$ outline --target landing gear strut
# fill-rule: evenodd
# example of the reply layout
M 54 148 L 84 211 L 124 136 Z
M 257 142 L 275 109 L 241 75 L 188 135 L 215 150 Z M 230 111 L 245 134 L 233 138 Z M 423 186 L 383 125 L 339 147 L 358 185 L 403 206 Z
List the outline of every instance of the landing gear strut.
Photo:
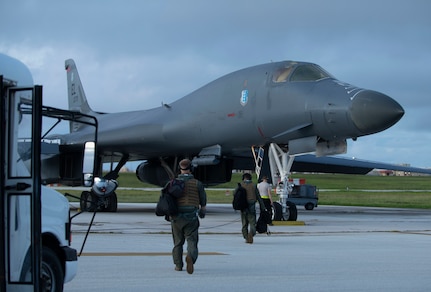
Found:
M 282 220 L 285 221 L 297 221 L 297 208 L 295 204 L 287 200 L 292 190 L 292 184 L 289 183 L 289 178 L 290 172 L 294 159 L 294 155 L 289 155 L 289 151 L 284 151 L 280 146 L 274 143 L 271 143 L 268 148 L 268 153 L 271 176 L 273 183 L 276 183 L 276 192 L 279 197 L 279 202 L 274 202 L 273 209 L 273 220 L 278 221 Z M 257 175 L 259 178 L 264 154 L 264 150 L 261 146 L 256 157 L 256 151 L 252 147 L 252 151 L 255 159 Z

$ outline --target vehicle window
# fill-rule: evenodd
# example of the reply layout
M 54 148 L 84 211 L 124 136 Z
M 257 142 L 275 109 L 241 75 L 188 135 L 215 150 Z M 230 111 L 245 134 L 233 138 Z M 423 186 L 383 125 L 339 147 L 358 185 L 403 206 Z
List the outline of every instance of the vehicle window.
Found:
M 331 77 L 329 74 L 322 69 L 314 65 L 308 64 L 306 65 L 302 65 L 298 66 L 292 74 L 291 78 L 289 79 L 292 81 L 314 81 L 319 80 L 325 78 Z

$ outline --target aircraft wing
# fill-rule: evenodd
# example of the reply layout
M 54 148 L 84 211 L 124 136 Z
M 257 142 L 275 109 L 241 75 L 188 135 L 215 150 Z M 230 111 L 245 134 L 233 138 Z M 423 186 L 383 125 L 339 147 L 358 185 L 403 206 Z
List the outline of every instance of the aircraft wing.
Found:
M 292 168 L 292 171 L 301 172 L 313 172 L 334 173 L 357 174 L 366 174 L 375 169 L 399 171 L 414 173 L 431 174 L 431 169 L 422 168 L 378 162 L 348 158 L 338 156 L 330 157 L 317 157 L 311 154 L 306 154 L 308 155 L 297 156 L 294 161 Z

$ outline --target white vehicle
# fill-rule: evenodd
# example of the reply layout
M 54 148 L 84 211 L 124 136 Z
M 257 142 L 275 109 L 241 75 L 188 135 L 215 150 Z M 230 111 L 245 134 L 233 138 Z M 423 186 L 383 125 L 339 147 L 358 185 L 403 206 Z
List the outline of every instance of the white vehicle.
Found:
M 41 186 L 41 230 L 42 246 L 40 280 L 41 291 L 63 291 L 63 285 L 73 279 L 77 272 L 77 251 L 70 247 L 70 240 L 71 236 L 70 227 L 70 222 L 69 203 L 65 196 L 51 188 L 45 186 Z M 16 195 L 9 198 L 9 234 L 10 238 L 9 257 L 9 276 L 11 281 L 22 283 L 30 283 L 32 280 L 31 250 L 30 246 L 31 238 L 31 223 L 30 212 L 31 208 L 28 196 Z M 20 285 L 16 287 L 11 287 L 6 291 L 23 291 L 23 287 Z M 20 174 L 28 172 L 24 165 L 19 170 Z
M 66 159 L 75 173 L 79 170 L 81 178 L 83 178 L 84 154 L 89 152 L 82 147 L 82 151 L 68 153 L 69 149 L 59 151 L 60 145 L 41 143 L 46 135 L 42 136 L 42 117 L 46 114 L 56 120 L 64 119 L 70 122 L 75 120 L 69 119 L 68 112 L 42 106 L 42 86 L 33 86 L 32 74 L 22 62 L 0 53 L 0 75 L 1 95 L 0 114 L 1 122 L 6 125 L 0 130 L 0 156 L 2 167 L 0 171 L 1 190 L 0 195 L 0 216 L 4 223 L 0 227 L 0 291 L 63 291 L 63 285 L 73 279 L 77 272 L 77 251 L 70 247 L 71 229 L 69 203 L 65 196 L 51 188 L 42 185 L 53 181 L 52 177 L 59 178 L 63 175 L 74 178 L 69 171 L 66 175 L 59 165 L 64 167 Z M 57 150 L 52 153 L 43 150 L 43 146 Z M 76 152 L 80 155 L 81 160 L 77 163 Z M 91 160 L 84 163 L 95 166 Z M 91 172 L 84 177 L 92 179 Z M 76 179 L 72 179 L 76 185 Z

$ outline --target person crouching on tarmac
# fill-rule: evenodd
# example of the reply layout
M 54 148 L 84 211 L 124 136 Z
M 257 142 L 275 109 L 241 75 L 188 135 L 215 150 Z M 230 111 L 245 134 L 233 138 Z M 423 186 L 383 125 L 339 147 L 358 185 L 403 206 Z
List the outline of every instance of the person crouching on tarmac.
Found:
M 247 173 L 243 173 L 242 179 L 241 186 L 245 188 L 247 193 L 248 208 L 242 211 L 241 212 L 242 228 L 242 232 L 243 236 L 247 243 L 252 244 L 253 242 L 253 238 L 256 233 L 256 201 L 258 201 L 260 206 L 260 210 L 265 210 L 265 207 L 261 197 L 260 197 L 258 189 L 256 184 L 252 182 L 251 174 Z
M 203 218 L 205 217 L 207 200 L 205 191 L 202 183 L 193 177 L 191 170 L 191 161 L 188 159 L 184 159 L 180 161 L 179 165 L 181 173 L 178 175 L 178 179 L 185 181 L 185 188 L 184 195 L 180 198 L 177 199 L 178 210 L 178 214 L 171 217 L 171 224 L 174 246 L 172 251 L 173 261 L 174 262 L 176 271 L 182 271 L 183 265 L 183 245 L 187 239 L 187 254 L 185 260 L 187 265 L 186 269 L 189 274 L 192 274 L 194 270 L 194 265 L 198 257 L 198 229 L 200 225 L 198 217 Z

